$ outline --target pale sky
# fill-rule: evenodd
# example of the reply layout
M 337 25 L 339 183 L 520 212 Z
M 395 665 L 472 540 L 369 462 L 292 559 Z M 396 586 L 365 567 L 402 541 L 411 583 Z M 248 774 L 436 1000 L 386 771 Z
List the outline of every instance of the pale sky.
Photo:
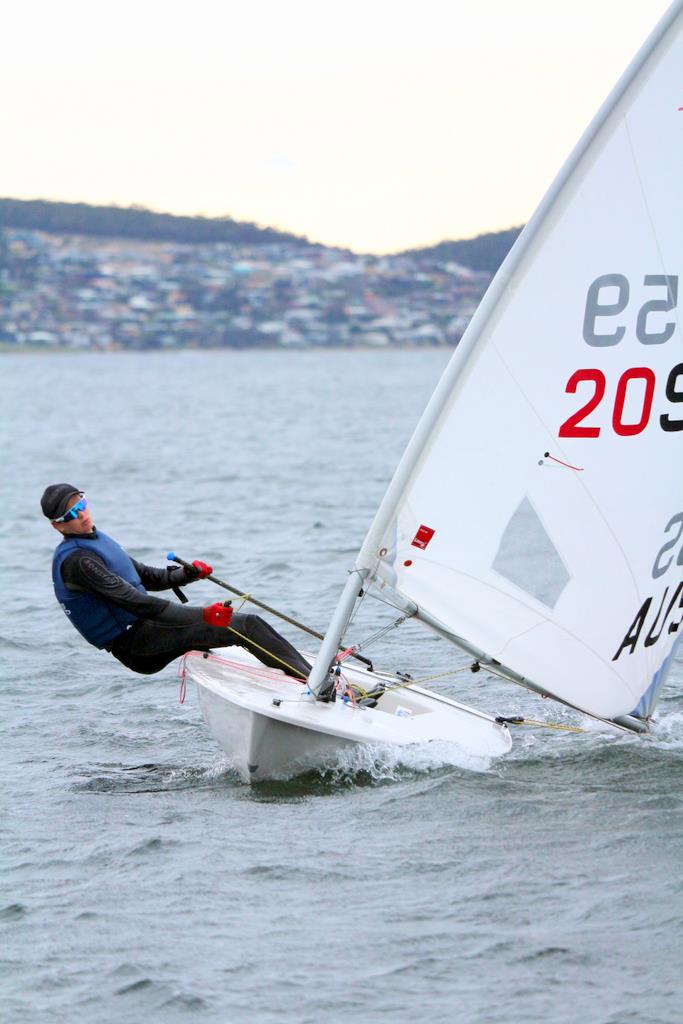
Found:
M 22 0 L 3 4 L 0 22 L 0 139 L 0 196 L 143 205 L 172 213 L 224 215 L 306 235 L 309 239 L 365 252 L 389 252 L 509 227 L 527 220 L 584 128 L 668 5 L 667 0 L 415 0 L 182 0 Z

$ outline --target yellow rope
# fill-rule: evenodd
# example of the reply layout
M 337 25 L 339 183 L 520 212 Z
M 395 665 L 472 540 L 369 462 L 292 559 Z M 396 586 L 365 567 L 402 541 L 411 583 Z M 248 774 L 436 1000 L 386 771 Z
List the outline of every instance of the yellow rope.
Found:
M 301 675 L 299 671 L 277 656 L 231 626 L 225 627 L 235 635 L 239 637 L 246 642 L 247 649 L 253 647 L 263 652 L 289 670 L 287 674 L 292 676 L 299 681 L 303 682 L 307 681 Z
M 306 682 L 295 668 L 233 627 L 228 625 L 227 629 L 242 640 L 246 641 L 247 649 L 251 646 L 263 652 L 289 670 L 288 674 L 302 682 Z M 457 669 L 442 672 L 432 676 L 406 680 L 385 688 L 384 692 L 432 681 L 449 675 L 453 675 L 470 670 L 470 666 L 465 666 Z M 506 724 L 530 726 L 552 729 L 576 733 L 583 733 L 587 731 L 579 727 L 541 721 L 524 718 L 520 723 L 511 722 Z M 375 690 L 368 691 L 358 684 L 352 684 L 362 697 L 366 697 Z M 245 601 L 249 595 L 244 595 Z
M 420 685 L 446 676 L 458 674 L 471 670 L 470 666 L 468 665 L 456 669 L 438 673 L 430 676 L 412 680 L 408 682 L 399 684 L 402 686 L 405 685 Z
M 521 726 L 533 726 L 541 728 L 545 728 L 577 733 L 585 733 L 586 730 L 577 726 L 571 726 L 558 723 L 546 722 L 524 718 L 520 723 L 508 723 L 513 725 L 517 724 Z
M 587 731 L 581 727 L 524 718 L 519 722 L 507 722 L 508 725 L 531 726 L 575 733 L 583 733 Z M 428 682 L 450 675 L 454 675 L 471 670 L 469 665 L 460 668 L 417 679 L 406 680 L 391 686 L 386 686 L 384 692 L 388 692 L 401 688 Z M 373 693 L 373 690 L 368 691 L 358 684 L 354 683 L 353 685 L 363 699 Z
M 397 689 L 416 685 L 442 678 L 449 675 L 454 675 L 471 669 L 468 665 L 460 668 L 443 672 L 430 676 L 417 679 L 412 679 L 405 680 L 390 686 L 385 686 L 383 692 L 389 692 Z M 366 697 L 370 694 L 374 693 L 377 687 L 368 691 L 357 683 L 352 683 L 353 687 L 358 690 L 362 697 Z

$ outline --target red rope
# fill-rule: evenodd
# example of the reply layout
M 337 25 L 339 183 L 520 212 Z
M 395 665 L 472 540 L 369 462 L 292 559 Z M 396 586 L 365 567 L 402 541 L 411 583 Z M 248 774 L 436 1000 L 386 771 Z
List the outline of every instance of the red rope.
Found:
M 336 661 L 340 662 L 344 660 L 357 652 L 357 649 L 354 645 L 340 652 L 336 656 Z
M 227 666 L 252 675 L 258 677 L 270 680 L 276 679 L 280 682 L 284 680 L 301 685 L 305 681 L 296 677 L 285 675 L 280 675 L 280 670 L 273 669 L 266 666 L 260 667 L 249 665 L 241 661 L 232 660 L 222 657 L 211 652 L 191 651 L 185 655 L 183 661 L 190 657 L 196 657 L 205 660 L 215 661 Z M 277 670 L 278 676 L 273 675 Z
M 256 677 L 279 682 L 285 681 L 301 685 L 304 681 L 294 677 L 280 675 L 278 670 L 271 669 L 266 666 L 259 667 L 246 664 L 241 661 L 232 660 L 218 655 L 212 652 L 190 651 L 185 654 L 179 663 L 178 674 L 181 681 L 180 698 L 180 703 L 184 704 L 186 693 L 186 676 L 187 670 L 186 663 L 188 658 L 193 657 L 213 661 Z M 343 693 L 349 688 L 349 683 L 346 677 L 340 676 L 337 680 L 335 685 L 338 692 Z M 339 653 L 339 660 L 355 652 L 357 648 L 353 647 Z M 357 702 L 351 694 L 351 703 L 356 704 Z M 274 676 L 274 671 L 278 671 L 277 677 Z
M 183 705 L 186 698 L 186 675 L 187 671 L 186 666 L 186 656 L 183 656 L 178 667 L 178 674 L 180 681 L 179 703 Z
M 583 471 L 583 467 L 577 467 L 554 457 L 549 452 L 545 452 L 545 457 L 550 459 L 555 462 L 561 465 L 576 471 Z

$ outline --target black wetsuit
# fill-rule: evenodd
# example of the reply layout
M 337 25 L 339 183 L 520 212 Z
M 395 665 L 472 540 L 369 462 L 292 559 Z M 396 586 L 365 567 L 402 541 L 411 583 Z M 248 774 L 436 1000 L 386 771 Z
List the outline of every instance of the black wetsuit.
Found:
M 101 597 L 133 614 L 138 620 L 105 646 L 117 659 L 134 672 L 145 674 L 154 674 L 189 650 L 207 651 L 214 648 L 236 645 L 243 646 L 267 666 L 283 669 L 287 674 L 308 677 L 310 666 L 293 647 L 264 620 L 253 614 L 233 613 L 230 629 L 208 625 L 203 620 L 201 607 L 176 604 L 140 591 L 111 571 L 97 555 L 85 550 L 76 550 L 63 561 L 60 573 L 67 589 L 85 591 Z M 146 591 L 162 591 L 192 582 L 183 567 L 161 568 L 150 567 L 131 559 Z

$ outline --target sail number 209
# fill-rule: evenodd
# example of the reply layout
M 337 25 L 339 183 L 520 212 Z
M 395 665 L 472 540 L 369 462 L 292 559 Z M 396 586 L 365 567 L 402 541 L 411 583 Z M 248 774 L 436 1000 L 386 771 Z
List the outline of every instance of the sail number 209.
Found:
M 630 289 L 628 279 L 622 274 L 606 274 L 597 278 L 588 288 L 583 325 L 583 338 L 588 345 L 595 347 L 613 346 L 619 343 L 626 333 L 626 327 L 620 320 L 629 303 Z M 656 381 L 655 373 L 649 366 L 626 369 L 618 380 L 612 403 L 612 427 L 618 436 L 632 436 L 642 432 L 650 420 Z M 653 326 L 650 316 L 656 313 L 666 313 L 677 307 L 678 277 L 665 275 L 645 275 L 643 286 L 657 290 L 638 310 L 635 330 L 638 341 L 644 345 L 664 344 L 674 335 L 676 322 L 667 321 Z M 576 393 L 581 385 L 590 385 L 593 390 L 585 404 L 568 418 L 559 429 L 559 437 L 599 437 L 601 427 L 584 422 L 601 403 L 605 395 L 607 383 L 604 373 L 596 367 L 576 370 L 568 380 L 565 389 L 567 393 Z M 670 371 L 666 384 L 666 397 L 670 403 L 683 403 L 683 363 L 679 363 Z M 664 412 L 659 418 L 661 429 L 671 432 L 683 430 L 683 418 L 677 419 Z M 614 301 L 604 301 L 601 297 L 608 288 L 617 292 Z M 628 399 L 629 417 L 624 416 Z

